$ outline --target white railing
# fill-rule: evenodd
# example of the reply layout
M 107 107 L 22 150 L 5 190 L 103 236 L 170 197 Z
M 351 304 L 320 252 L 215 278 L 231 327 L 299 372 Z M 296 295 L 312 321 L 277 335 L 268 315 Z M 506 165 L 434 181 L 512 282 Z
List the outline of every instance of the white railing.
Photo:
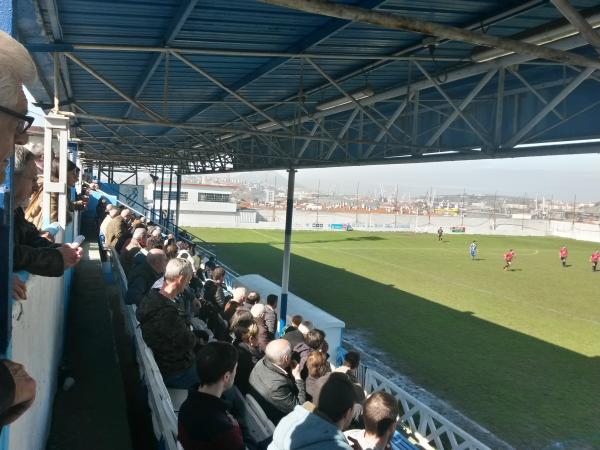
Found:
M 364 375 L 364 388 L 367 394 L 381 390 L 388 392 L 398 399 L 402 408 L 400 422 L 403 431 L 416 440 L 419 445 L 427 449 L 446 450 L 491 450 L 491 449 L 448 420 L 390 381 L 372 369 L 366 368 Z
M 145 344 L 135 313 L 136 305 L 125 305 L 123 299 L 128 287 L 127 280 L 116 251 L 111 248 L 111 260 L 114 268 L 117 272 L 118 283 L 121 291 L 121 299 L 120 303 L 122 312 L 125 318 L 128 333 L 132 336 L 141 379 L 147 388 L 148 398 L 148 404 L 151 411 L 154 434 L 164 450 L 177 450 L 181 448 L 177 440 L 177 418 L 167 389 L 164 384 L 162 376 L 153 356 L 151 349 Z

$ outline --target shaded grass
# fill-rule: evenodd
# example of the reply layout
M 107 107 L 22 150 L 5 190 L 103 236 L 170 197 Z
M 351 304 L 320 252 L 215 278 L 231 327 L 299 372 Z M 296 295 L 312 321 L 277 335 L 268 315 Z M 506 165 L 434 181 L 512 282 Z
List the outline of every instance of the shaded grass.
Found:
M 516 447 L 526 449 L 543 448 L 554 442 L 577 439 L 577 444 L 568 448 L 596 448 L 600 405 L 600 311 L 597 290 L 600 273 L 593 273 L 587 260 L 595 246 L 589 243 L 550 238 L 530 238 L 452 235 L 440 244 L 434 236 L 394 233 L 295 232 L 294 236 L 291 287 L 294 292 L 343 319 L 349 327 L 365 329 L 372 333 L 375 345 L 392 355 L 399 370 L 427 389 L 451 403 L 464 413 Z M 277 231 L 194 229 L 195 233 L 217 245 L 218 256 L 242 273 L 258 273 L 280 284 L 283 232 Z M 502 253 L 514 247 L 518 255 L 512 272 L 502 272 Z M 560 266 L 557 251 L 564 241 L 570 247 L 570 268 Z M 470 261 L 468 245 L 474 237 L 480 244 L 479 261 Z

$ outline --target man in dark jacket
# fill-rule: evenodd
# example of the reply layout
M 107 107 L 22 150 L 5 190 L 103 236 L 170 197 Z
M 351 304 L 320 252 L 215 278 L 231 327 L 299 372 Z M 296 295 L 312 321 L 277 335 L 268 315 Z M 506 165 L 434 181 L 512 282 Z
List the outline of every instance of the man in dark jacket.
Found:
M 14 209 L 14 242 L 13 271 L 25 270 L 30 273 L 43 276 L 54 277 L 62 276 L 65 270 L 73 266 L 81 259 L 82 248 L 73 248 L 70 244 L 60 245 L 55 245 L 47 239 L 40 236 L 40 231 L 31 223 L 26 220 L 23 209 L 19 206 Z M 15 151 L 15 165 L 13 182 L 14 200 L 16 205 L 22 204 L 31 195 L 36 184 L 37 172 L 34 155 L 22 146 Z
M 184 319 L 179 313 L 175 300 L 176 296 L 184 291 L 193 275 L 192 265 L 187 260 L 180 258 L 174 258 L 168 262 L 165 271 L 163 287 L 159 290 L 152 289 L 142 300 L 136 312 L 136 316 L 139 320 L 144 340 L 153 352 L 154 357 L 163 377 L 166 386 L 181 389 L 188 389 L 198 382 L 198 376 L 196 371 L 194 349 L 196 342 L 195 335 Z
M 212 272 L 212 279 L 206 281 L 204 285 L 204 299 L 218 308 L 221 313 L 223 311 L 228 299 L 224 294 L 225 270 L 221 267 L 216 267 Z
M 222 398 L 225 391 L 232 388 L 235 378 L 238 355 L 236 350 L 231 344 L 222 342 L 210 342 L 199 351 L 197 365 L 197 370 L 200 377 L 200 384 L 191 389 L 186 400 L 181 406 L 178 416 L 178 439 L 185 450 L 222 449 L 233 450 L 242 450 L 246 448 L 244 441 L 241 427 L 229 410 L 229 404 Z
M 128 289 L 125 298 L 125 303 L 130 305 L 134 304 L 138 305 L 143 296 L 147 294 L 154 283 L 161 277 L 164 272 L 167 262 L 166 256 L 163 250 L 159 249 L 151 249 L 146 257 L 144 262 L 135 266 L 130 273 L 128 277 Z
M 306 400 L 305 384 L 300 375 L 299 367 L 292 365 L 291 354 L 291 348 L 288 341 L 281 339 L 269 342 L 264 356 L 256 365 L 250 375 L 250 394 L 255 397 L 269 419 L 276 424 L 286 415 L 292 411 L 296 405 L 302 405 Z M 291 367 L 291 377 L 286 371 Z

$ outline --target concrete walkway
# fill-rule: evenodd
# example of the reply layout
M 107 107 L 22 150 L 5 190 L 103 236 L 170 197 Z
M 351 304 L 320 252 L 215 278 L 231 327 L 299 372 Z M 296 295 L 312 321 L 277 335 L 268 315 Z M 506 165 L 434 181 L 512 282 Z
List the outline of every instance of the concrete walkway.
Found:
M 98 247 L 93 238 L 93 233 L 86 233 L 88 239 L 84 245 L 84 257 L 75 270 L 66 333 L 64 365 L 59 381 L 59 389 L 55 397 L 52 426 L 47 446 L 48 450 L 132 450 L 125 389 L 116 350 L 110 306 L 114 288 L 106 285 L 102 275 Z M 75 383 L 67 392 L 61 388 L 65 377 L 74 377 Z

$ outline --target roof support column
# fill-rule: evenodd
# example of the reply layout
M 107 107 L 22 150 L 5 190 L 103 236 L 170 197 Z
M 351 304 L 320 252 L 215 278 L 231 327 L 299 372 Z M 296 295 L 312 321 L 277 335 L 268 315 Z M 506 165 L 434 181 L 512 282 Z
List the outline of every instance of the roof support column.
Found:
M 177 192 L 176 197 L 176 206 L 174 222 L 175 224 L 175 234 L 176 240 L 179 240 L 179 220 L 180 208 L 181 194 L 182 176 L 179 168 L 176 177 L 177 188 L 176 189 Z
M 171 218 L 171 211 L 172 197 L 173 175 L 173 167 L 172 165 L 170 170 L 169 187 L 168 193 L 167 208 L 167 212 L 166 225 L 167 229 L 170 229 L 173 222 L 174 222 Z
M 279 332 L 281 333 L 285 328 L 287 311 L 287 307 L 289 283 L 289 276 L 291 253 L 292 224 L 293 214 L 293 206 L 295 179 L 296 170 L 291 167 L 288 171 L 288 185 L 287 192 L 286 217 L 284 239 L 284 249 L 282 275 L 282 286 L 280 302 L 280 307 Z

